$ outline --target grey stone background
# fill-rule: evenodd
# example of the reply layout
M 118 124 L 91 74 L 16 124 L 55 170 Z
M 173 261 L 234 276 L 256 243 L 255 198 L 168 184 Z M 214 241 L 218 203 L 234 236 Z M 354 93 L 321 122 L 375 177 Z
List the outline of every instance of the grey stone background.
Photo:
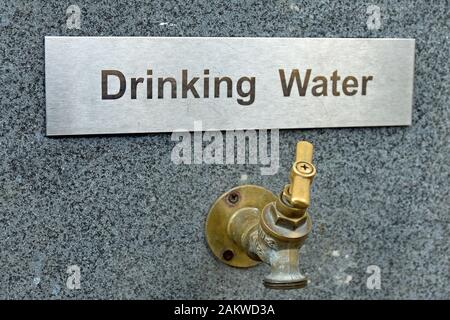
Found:
M 8 1 L 0 3 L 0 171 L 0 298 L 64 299 L 69 298 L 218 298 L 238 299 L 387 298 L 450 298 L 449 241 L 449 134 L 448 127 L 449 87 L 449 1 L 439 1 L 181 1 Z M 45 35 L 119 36 L 236 36 L 281 37 L 403 37 L 416 39 L 416 68 L 412 127 L 280 130 L 281 168 L 275 176 L 261 176 L 259 165 L 174 165 L 169 158 L 174 144 L 167 134 L 49 138 L 45 135 L 44 52 L 43 41 Z M 242 184 L 241 174 L 249 175 L 246 182 L 262 185 L 278 193 L 286 182 L 295 144 L 298 139 L 308 139 L 316 145 L 315 162 L 319 172 L 314 184 L 311 211 L 314 228 L 302 252 L 301 268 L 312 281 L 305 290 L 273 291 L 263 287 L 262 280 L 269 268 L 263 265 L 247 270 L 232 269 L 214 259 L 207 248 L 203 232 L 206 213 L 217 196 L 233 186 Z M 77 4 L 82 10 L 81 30 L 67 30 L 65 11 L 70 4 Z M 81 267 L 81 290 L 69 290 L 66 286 L 66 267 L 73 264 Z M 377 264 L 381 269 L 382 290 L 368 290 L 366 267 Z M 381 30 L 368 30 L 366 9 L 372 3 L 381 8 Z

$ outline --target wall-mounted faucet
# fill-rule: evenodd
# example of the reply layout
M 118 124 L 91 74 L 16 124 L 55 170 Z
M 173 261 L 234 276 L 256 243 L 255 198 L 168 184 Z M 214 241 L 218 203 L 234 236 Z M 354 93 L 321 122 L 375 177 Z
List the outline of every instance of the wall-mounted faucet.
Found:
M 299 250 L 306 239 L 311 229 L 311 220 L 306 210 L 310 203 L 310 187 L 317 170 L 312 163 L 313 145 L 305 141 L 299 141 L 296 148 L 296 159 L 292 166 L 290 173 L 290 184 L 286 185 L 278 197 L 269 191 L 261 187 L 253 185 L 245 185 L 234 188 L 219 197 L 210 209 L 206 223 L 206 238 L 210 248 L 216 257 L 226 264 L 237 267 L 249 267 L 254 266 L 263 261 L 271 266 L 271 272 L 264 278 L 264 285 L 270 288 L 285 289 L 300 288 L 306 286 L 308 280 L 299 272 Z

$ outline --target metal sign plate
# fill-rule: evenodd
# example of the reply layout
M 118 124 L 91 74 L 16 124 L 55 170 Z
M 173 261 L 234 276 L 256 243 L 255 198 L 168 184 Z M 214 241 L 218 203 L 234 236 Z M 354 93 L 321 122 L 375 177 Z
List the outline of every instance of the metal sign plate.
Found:
M 411 125 L 415 43 L 413 39 L 329 39 L 307 38 L 196 38 L 124 37 L 45 37 L 45 46 L 47 135 L 67 135 L 164 132 L 179 130 L 199 130 L 195 123 L 201 122 L 201 130 L 229 130 L 254 129 L 377 126 Z

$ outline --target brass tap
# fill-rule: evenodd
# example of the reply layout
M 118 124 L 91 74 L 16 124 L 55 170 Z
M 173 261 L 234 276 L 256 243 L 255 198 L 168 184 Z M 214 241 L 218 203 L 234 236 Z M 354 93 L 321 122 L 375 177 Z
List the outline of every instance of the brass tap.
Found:
M 313 151 L 313 145 L 305 141 L 299 141 L 296 148 L 296 158 L 291 168 L 289 179 L 290 183 L 286 185 L 278 197 L 262 187 L 251 185 L 240 186 L 233 189 L 219 197 L 210 209 L 206 224 L 206 238 L 211 249 L 217 258 L 226 264 L 237 267 L 251 267 L 262 261 L 271 266 L 271 272 L 265 278 L 263 282 L 266 287 L 280 289 L 302 288 L 307 284 L 307 280 L 299 271 L 299 250 L 311 230 L 311 220 L 307 211 L 310 204 L 310 190 L 312 181 L 317 171 L 312 163 Z

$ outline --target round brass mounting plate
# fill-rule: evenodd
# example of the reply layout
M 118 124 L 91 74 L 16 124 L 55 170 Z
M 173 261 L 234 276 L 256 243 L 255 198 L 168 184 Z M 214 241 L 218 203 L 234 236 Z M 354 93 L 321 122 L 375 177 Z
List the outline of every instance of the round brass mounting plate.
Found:
M 257 265 L 259 262 L 252 259 L 247 255 L 245 251 L 238 247 L 232 239 L 228 237 L 227 230 L 228 223 L 232 215 L 238 210 L 244 208 L 256 208 L 262 211 L 265 206 L 271 202 L 276 201 L 277 197 L 271 192 L 259 186 L 251 185 L 245 185 L 236 187 L 221 195 L 213 204 L 208 214 L 205 227 L 206 239 L 211 250 L 219 260 L 231 266 L 244 268 Z

